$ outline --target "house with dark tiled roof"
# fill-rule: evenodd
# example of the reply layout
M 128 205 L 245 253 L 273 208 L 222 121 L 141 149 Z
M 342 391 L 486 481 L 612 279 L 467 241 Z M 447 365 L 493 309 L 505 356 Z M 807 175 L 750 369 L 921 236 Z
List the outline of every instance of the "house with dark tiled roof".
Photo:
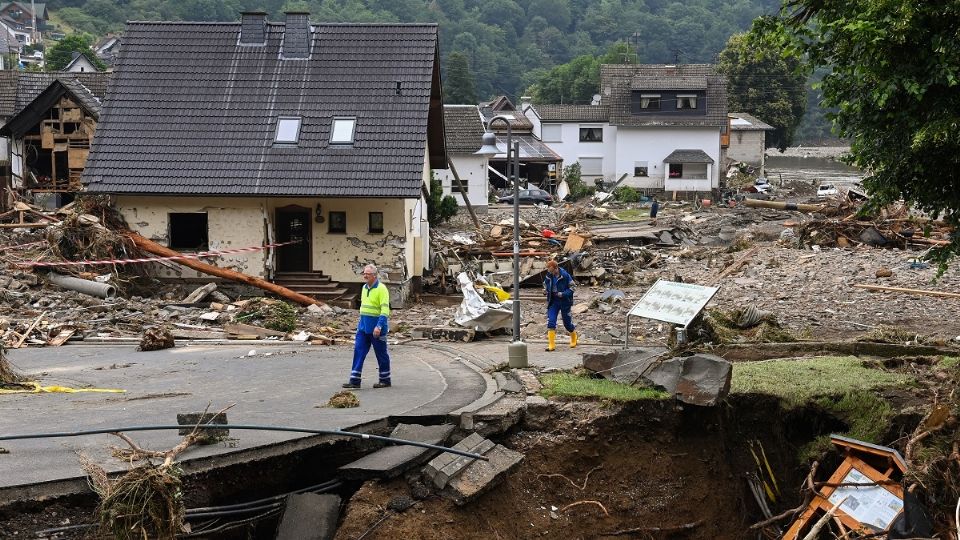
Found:
M 484 122 L 477 105 L 444 105 L 444 121 L 447 155 L 453 166 L 434 170 L 434 175 L 441 181 L 444 195 L 452 195 L 461 207 L 466 205 L 465 200 L 469 202 L 474 209 L 480 212 L 486 211 L 489 199 L 489 189 L 488 174 L 489 160 L 488 156 L 475 154 L 481 148 L 484 131 Z M 454 169 L 461 182 L 457 182 L 454 176 Z M 465 191 L 461 190 L 461 183 Z
M 0 19 L 12 29 L 21 44 L 28 45 L 41 42 L 41 31 L 46 27 L 46 23 L 49 18 L 45 3 L 32 3 L 34 11 L 31 8 L 31 2 L 14 1 L 0 4 Z M 34 19 L 34 12 L 37 18 Z M 36 27 L 33 26 L 36 21 Z
M 537 104 L 523 109 L 535 126 L 535 134 L 562 155 L 564 167 L 579 161 L 584 179 L 612 183 L 627 175 L 622 184 L 650 191 L 707 192 L 718 187 L 727 129 L 727 101 L 725 81 L 711 65 L 622 64 L 601 66 L 601 89 L 599 103 L 594 105 L 567 105 Z
M 189 252 L 282 243 L 280 247 L 224 257 L 219 263 L 242 272 L 282 282 L 309 282 L 319 297 L 324 279 L 358 283 L 363 265 L 375 263 L 389 282 L 407 284 L 419 278 L 428 262 L 428 226 L 423 195 L 428 191 L 430 170 L 446 163 L 436 24 L 329 24 L 309 22 L 307 13 L 288 12 L 284 22 L 268 22 L 263 12 L 246 12 L 237 23 L 179 22 L 129 22 L 83 178 L 86 192 L 112 195 L 118 210 L 138 233 L 176 250 Z M 171 270 L 161 269 L 163 277 L 179 277 Z
M 4 180 L 5 186 L 22 195 L 30 194 L 35 202 L 46 204 L 51 194 L 76 192 L 81 189 L 80 179 L 95 131 L 109 75 L 101 73 L 36 72 L 0 71 L 0 133 L 3 159 L 9 159 L 11 177 Z M 52 206 L 67 200 L 53 195 Z
M 758 168 L 761 175 L 764 174 L 766 145 L 765 140 L 766 132 L 774 130 L 772 126 L 747 113 L 733 112 L 728 114 L 730 126 L 729 130 L 730 136 L 727 156 L 731 162 L 741 162 Z
M 501 96 L 492 101 L 480 104 L 480 110 L 486 130 L 496 134 L 496 143 L 501 152 L 490 157 L 490 182 L 497 188 L 508 188 L 507 161 L 507 139 L 509 134 L 512 144 L 518 145 L 519 167 L 518 177 L 522 186 L 531 187 L 539 187 L 553 193 L 555 187 L 553 182 L 559 169 L 562 158 L 550 146 L 546 145 L 534 131 L 534 124 L 522 111 L 523 102 L 519 110 L 507 96 Z M 504 120 L 492 121 L 497 115 Z

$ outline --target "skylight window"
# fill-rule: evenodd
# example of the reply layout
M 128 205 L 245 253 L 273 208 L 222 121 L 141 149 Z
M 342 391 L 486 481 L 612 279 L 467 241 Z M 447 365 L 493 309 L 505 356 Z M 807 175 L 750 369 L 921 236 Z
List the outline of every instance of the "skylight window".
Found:
M 301 121 L 301 117 L 280 117 L 278 120 L 275 141 L 276 143 L 291 144 L 298 144 Z
M 356 120 L 353 116 L 348 118 L 334 118 L 332 123 L 330 139 L 330 144 L 350 144 L 354 142 L 354 135 Z

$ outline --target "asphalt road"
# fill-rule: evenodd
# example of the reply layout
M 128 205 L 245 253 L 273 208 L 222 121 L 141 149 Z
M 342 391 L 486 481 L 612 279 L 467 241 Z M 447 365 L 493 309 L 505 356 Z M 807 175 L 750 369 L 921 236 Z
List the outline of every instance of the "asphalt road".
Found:
M 8 351 L 8 357 L 18 371 L 45 385 L 124 389 L 125 393 L 23 394 L 0 395 L 0 434 L 54 432 L 142 425 L 176 424 L 177 413 L 216 411 L 233 404 L 227 415 L 230 423 L 283 425 L 319 429 L 352 429 L 393 416 L 442 415 L 474 402 L 486 391 L 485 379 L 449 352 L 412 345 L 391 347 L 393 388 L 374 390 L 371 386 L 376 380 L 376 362 L 372 350 L 364 369 L 364 387 L 356 392 L 361 404 L 356 408 L 336 409 L 323 406 L 348 378 L 353 347 L 258 343 L 241 345 L 193 345 L 160 351 L 139 352 L 132 346 L 69 345 L 57 348 L 36 348 Z M 110 446 L 125 446 L 117 437 L 106 434 L 79 437 L 10 441 L 0 441 L 0 447 L 10 453 L 0 453 L 0 489 L 83 477 L 76 453 L 81 452 L 109 471 L 125 469 L 124 463 L 110 455 Z M 229 443 L 193 448 L 181 458 L 187 460 L 216 455 L 242 455 L 246 451 L 304 438 L 306 434 L 234 430 Z M 168 450 L 181 440 L 176 431 L 129 433 L 142 448 Z

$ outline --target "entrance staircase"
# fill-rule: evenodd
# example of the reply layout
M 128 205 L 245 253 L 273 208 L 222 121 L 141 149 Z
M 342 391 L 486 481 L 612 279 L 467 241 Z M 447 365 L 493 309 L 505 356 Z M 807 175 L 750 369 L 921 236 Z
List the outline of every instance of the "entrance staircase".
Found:
M 315 298 L 328 304 L 345 308 L 355 308 L 358 304 L 358 295 L 338 282 L 332 281 L 330 277 L 325 275 L 321 272 L 277 272 L 273 280 L 275 284 L 280 285 L 301 294 Z

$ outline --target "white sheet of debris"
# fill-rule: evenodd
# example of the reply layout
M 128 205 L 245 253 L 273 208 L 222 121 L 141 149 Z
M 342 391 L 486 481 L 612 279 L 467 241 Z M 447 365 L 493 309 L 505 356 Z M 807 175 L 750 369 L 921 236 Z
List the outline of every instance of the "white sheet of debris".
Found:
M 512 323 L 512 300 L 501 303 L 494 303 L 486 302 L 477 291 L 470 277 L 464 271 L 456 275 L 464 298 L 454 316 L 454 321 L 457 325 L 480 332 L 485 332 L 502 328 L 510 328 Z

